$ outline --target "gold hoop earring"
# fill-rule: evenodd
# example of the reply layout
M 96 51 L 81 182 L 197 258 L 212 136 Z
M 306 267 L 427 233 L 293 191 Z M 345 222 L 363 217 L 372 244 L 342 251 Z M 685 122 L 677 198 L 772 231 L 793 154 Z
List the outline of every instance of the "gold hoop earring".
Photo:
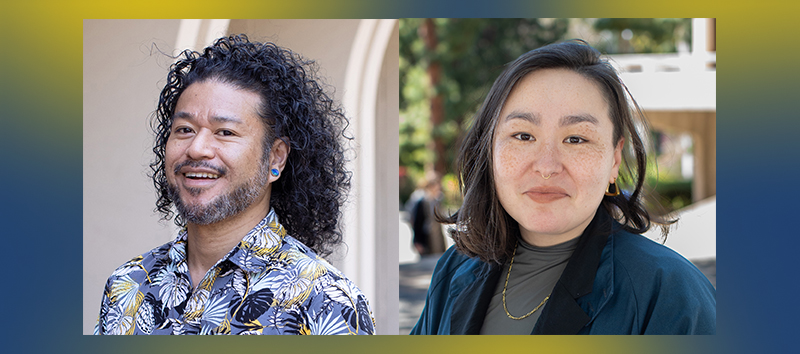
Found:
M 619 187 L 615 184 L 616 179 L 614 179 L 614 181 L 609 184 L 605 192 L 606 197 L 607 196 L 611 196 L 612 197 L 620 195 L 620 191 Z

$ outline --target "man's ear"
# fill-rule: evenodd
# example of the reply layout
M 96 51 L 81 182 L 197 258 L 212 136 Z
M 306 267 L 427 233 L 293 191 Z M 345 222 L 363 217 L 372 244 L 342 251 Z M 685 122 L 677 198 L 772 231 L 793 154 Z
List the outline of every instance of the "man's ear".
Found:
M 280 137 L 274 141 L 270 151 L 269 162 L 269 167 L 270 171 L 269 176 L 269 182 L 272 183 L 278 180 L 284 169 L 287 161 L 290 150 L 289 139 L 288 137 Z

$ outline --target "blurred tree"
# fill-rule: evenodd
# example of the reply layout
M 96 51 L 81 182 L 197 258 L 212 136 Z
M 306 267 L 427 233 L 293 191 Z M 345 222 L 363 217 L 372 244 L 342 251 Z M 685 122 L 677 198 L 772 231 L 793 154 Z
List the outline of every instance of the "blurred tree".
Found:
M 609 41 L 597 44 L 596 48 L 602 52 L 610 54 L 631 53 L 669 53 L 678 51 L 678 43 L 683 42 L 691 46 L 691 19 L 687 18 L 601 18 L 594 21 L 593 28 L 597 31 L 609 31 L 615 36 Z
M 409 175 L 415 179 L 422 175 L 425 169 L 431 169 L 443 176 L 447 175 L 454 161 L 460 139 L 494 80 L 507 64 L 522 54 L 537 47 L 560 40 L 567 31 L 568 19 L 400 19 L 400 79 L 401 85 L 400 110 L 400 165 L 406 167 Z M 401 199 L 407 196 L 406 191 L 401 191 Z

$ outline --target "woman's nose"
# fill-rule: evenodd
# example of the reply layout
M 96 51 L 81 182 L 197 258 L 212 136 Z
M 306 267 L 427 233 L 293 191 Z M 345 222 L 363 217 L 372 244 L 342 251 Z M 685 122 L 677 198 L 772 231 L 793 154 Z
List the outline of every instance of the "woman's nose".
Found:
M 540 174 L 542 178 L 547 179 L 562 172 L 563 168 L 559 149 L 557 143 L 545 143 L 540 145 L 540 149 L 535 152 L 534 161 L 534 170 Z
M 214 141 L 212 132 L 206 129 L 202 129 L 195 135 L 187 149 L 187 156 L 194 160 L 212 159 L 214 156 Z

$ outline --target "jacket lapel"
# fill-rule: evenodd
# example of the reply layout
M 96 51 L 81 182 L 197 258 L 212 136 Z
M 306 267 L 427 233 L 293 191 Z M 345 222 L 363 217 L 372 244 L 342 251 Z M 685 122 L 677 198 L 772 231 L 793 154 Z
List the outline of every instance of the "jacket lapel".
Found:
M 575 250 L 561 276 L 555 286 L 546 306 L 542 310 L 540 317 L 533 329 L 532 334 L 576 334 L 592 319 L 578 303 L 576 299 L 591 293 L 603 250 L 607 242 L 612 226 L 611 218 L 601 205 L 594 218 L 582 235 Z
M 495 264 L 482 263 L 480 267 L 475 270 L 476 280 L 461 291 L 459 296 L 455 299 L 451 314 L 450 325 L 450 334 L 479 334 L 500 275 L 500 267 Z

